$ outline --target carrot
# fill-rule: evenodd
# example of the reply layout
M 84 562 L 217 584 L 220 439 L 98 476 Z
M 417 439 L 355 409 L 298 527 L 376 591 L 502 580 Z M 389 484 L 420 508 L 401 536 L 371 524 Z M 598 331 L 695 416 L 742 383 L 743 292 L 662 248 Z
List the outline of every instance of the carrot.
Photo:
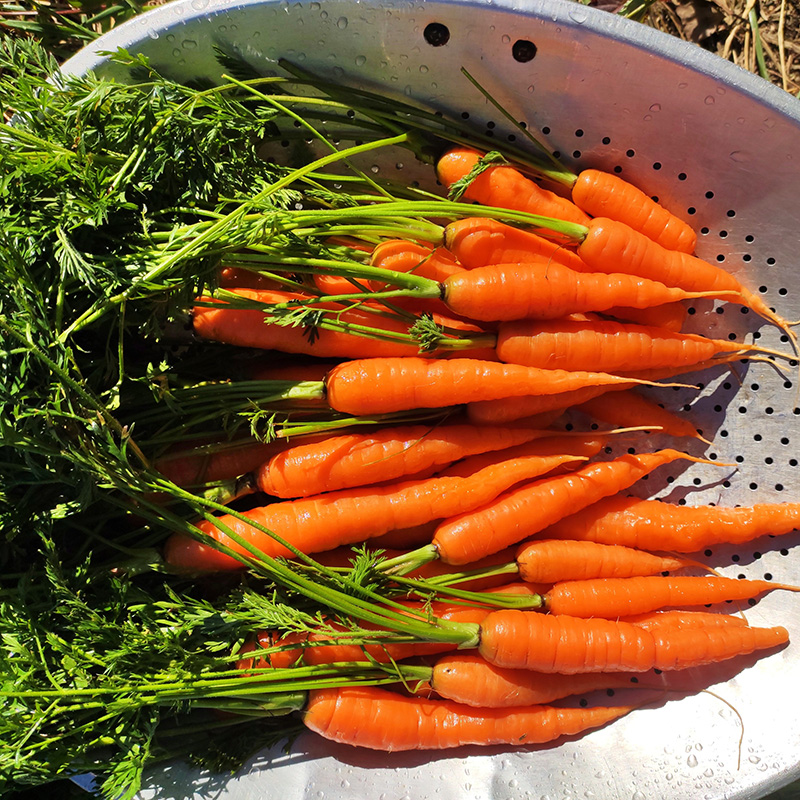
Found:
M 539 215 L 552 217 L 584 225 L 589 221 L 589 217 L 569 200 L 541 187 L 511 166 L 500 165 L 488 167 L 468 183 L 461 196 L 468 200 L 476 201 L 484 205 L 517 210 Z M 435 171 L 440 182 L 450 190 L 454 185 L 464 181 L 477 166 L 482 156 L 481 152 L 465 147 L 458 147 L 452 149 L 438 160 Z
M 568 674 L 587 672 L 645 672 L 651 669 L 672 670 L 699 666 L 782 645 L 788 641 L 788 632 L 784 627 L 762 628 L 733 625 L 679 627 L 663 625 L 652 630 L 627 622 L 601 618 L 587 619 L 507 609 L 491 612 L 481 624 L 479 652 L 488 662 L 502 667 Z
M 249 376 L 251 380 L 281 380 L 302 382 L 303 381 L 322 381 L 330 370 L 341 362 L 340 360 L 310 360 L 279 364 L 268 363 L 259 365 L 251 371 Z
M 248 511 L 245 517 L 269 529 L 301 552 L 309 554 L 333 549 L 341 545 L 355 543 L 400 528 L 413 526 L 479 506 L 520 481 L 543 474 L 575 456 L 522 456 L 486 468 L 467 478 L 437 478 L 344 490 L 297 500 L 274 503 Z M 186 535 L 173 533 L 165 545 L 165 561 L 176 569 L 201 571 L 241 569 L 243 565 L 238 560 Z M 290 556 L 293 550 L 249 523 L 226 514 L 213 522 L 204 519 L 196 525 L 203 533 L 239 553 L 248 552 L 241 544 L 227 536 L 220 526 L 227 527 L 268 556 Z
M 372 266 L 393 271 L 409 272 L 441 282 L 451 275 L 463 272 L 464 268 L 459 264 L 455 256 L 444 247 L 433 248 L 433 246 L 400 239 L 385 240 L 376 245 L 372 253 L 370 262 Z
M 483 452 L 499 450 L 553 434 L 524 427 L 488 428 L 461 424 L 451 424 L 434 427 L 421 425 L 385 428 L 368 433 L 355 433 L 329 437 L 323 440 L 285 449 L 260 467 L 256 473 L 256 481 L 262 491 L 277 497 L 298 497 L 394 479 L 414 474 L 433 466 L 443 466 L 466 456 Z
M 607 310 L 604 315 L 620 320 L 637 324 L 649 325 L 676 332 L 681 332 L 689 310 L 681 300 L 656 306 L 652 306 L 642 309 L 619 306 Z
M 520 546 L 515 558 L 521 580 L 543 583 L 594 578 L 615 577 L 619 578 L 646 575 L 675 570 L 687 565 L 686 561 L 674 557 L 660 556 L 644 551 L 616 545 L 602 545 L 592 542 L 540 539 Z
M 683 553 L 695 552 L 716 544 L 741 544 L 766 535 L 779 536 L 800 528 L 800 503 L 757 504 L 749 507 L 679 506 L 656 500 L 643 500 L 633 497 L 614 497 L 600 502 L 555 524 L 546 530 L 548 538 L 571 538 Z
M 623 621 L 643 627 L 649 630 L 659 627 L 676 627 L 680 628 L 695 627 L 712 627 L 728 625 L 743 627 L 749 624 L 743 616 L 709 612 L 680 610 L 676 609 L 663 611 L 647 612 L 621 618 Z
M 586 386 L 623 384 L 627 387 L 640 381 L 601 373 L 549 370 L 464 358 L 454 358 L 445 361 L 418 357 L 363 359 L 346 362 L 332 369 L 325 382 L 328 402 L 335 410 L 356 415 L 372 415 L 419 408 L 434 408 L 512 396 L 558 393 Z
M 624 673 L 587 673 L 575 675 L 536 672 L 529 670 L 503 668 L 489 663 L 476 653 L 449 653 L 438 658 L 433 667 L 430 682 L 430 688 L 443 698 L 469 706 L 500 708 L 546 704 L 570 696 L 604 689 L 645 687 L 643 683 L 633 675 Z M 664 684 L 653 682 L 658 687 Z
M 649 426 L 662 429 L 662 433 L 679 437 L 691 437 L 706 441 L 690 421 L 671 412 L 633 390 L 629 389 L 617 392 L 603 393 L 574 407 L 575 410 L 607 423 L 626 427 Z
M 602 578 L 561 582 L 555 585 L 545 598 L 545 606 L 552 614 L 576 617 L 596 617 L 613 618 L 643 613 L 671 606 L 692 606 L 719 603 L 727 601 L 750 599 L 760 594 L 777 589 L 800 591 L 800 587 L 793 587 L 761 580 L 743 580 L 703 576 L 643 576 L 623 578 Z
M 470 217 L 452 222 L 444 228 L 444 245 L 465 269 L 473 269 L 500 263 L 522 263 L 544 261 L 560 264 L 576 271 L 591 271 L 577 254 L 563 246 L 542 237 L 530 231 L 511 226 L 494 219 L 481 217 Z
M 596 218 L 589 223 L 587 233 L 578 248 L 578 253 L 589 267 L 599 272 L 614 273 L 624 272 L 692 292 L 716 292 L 720 296 L 747 306 L 791 335 L 787 321 L 778 315 L 760 298 L 748 289 L 730 273 L 697 257 L 675 250 L 668 250 L 622 223 L 604 218 Z
M 277 281 L 259 272 L 239 267 L 223 267 L 220 272 L 219 279 L 219 285 L 223 288 L 245 288 L 267 290 L 281 290 L 281 284 Z
M 451 564 L 464 564 L 501 549 L 541 531 L 566 516 L 600 499 L 617 493 L 657 468 L 678 459 L 701 460 L 670 448 L 653 453 L 627 454 L 609 462 L 591 463 L 573 472 L 552 478 L 545 478 L 507 492 L 485 506 L 448 519 L 437 528 L 432 544 L 434 555 Z
M 399 695 L 384 689 L 354 686 L 337 689 L 321 689 L 310 692 L 308 705 L 304 715 L 305 726 L 328 739 L 356 746 L 385 751 L 445 749 L 467 745 L 530 744 L 549 742 L 562 736 L 573 735 L 601 726 L 629 712 L 633 707 L 603 708 L 557 708 L 545 706 L 532 706 L 510 709 L 475 709 L 448 701 L 439 701 Z
M 584 320 L 560 319 L 556 320 L 520 320 L 504 323 L 499 327 L 496 349 L 501 361 L 548 369 L 587 370 L 616 373 L 632 369 L 688 368 L 722 354 L 768 353 L 793 358 L 788 354 L 782 354 L 753 345 L 729 340 L 713 339 L 698 335 L 672 332 L 649 326 L 629 324 L 608 320 Z
M 577 312 L 595 311 L 600 312 L 620 306 L 643 308 L 695 297 L 720 296 L 715 292 L 672 287 L 646 277 L 610 271 L 579 272 L 543 259 L 538 262 L 497 264 L 466 271 L 448 278 L 443 283 L 443 297 L 448 307 L 455 312 L 475 320 L 553 319 Z
M 267 459 L 283 450 L 288 445 L 283 441 L 278 441 L 266 443 L 248 438 L 228 441 L 209 442 L 172 450 L 154 461 L 154 468 L 178 486 L 188 488 L 239 477 L 251 472 Z
M 591 217 L 604 217 L 624 223 L 667 249 L 693 253 L 696 246 L 697 235 L 690 225 L 677 217 L 636 187 L 616 175 L 595 169 L 587 169 L 580 173 L 572 187 L 571 196 L 574 203 Z

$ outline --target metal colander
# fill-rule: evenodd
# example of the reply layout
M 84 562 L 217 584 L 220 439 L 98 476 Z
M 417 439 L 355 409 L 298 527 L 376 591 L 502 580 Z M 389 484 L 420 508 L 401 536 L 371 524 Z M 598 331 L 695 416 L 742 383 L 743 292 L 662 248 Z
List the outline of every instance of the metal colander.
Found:
M 514 116 L 547 141 L 567 164 L 611 169 L 645 188 L 701 232 L 697 254 L 734 272 L 788 319 L 800 319 L 800 290 L 795 274 L 799 249 L 797 196 L 800 185 L 800 103 L 773 86 L 695 47 L 645 27 L 572 2 L 505 0 L 479 2 L 220 0 L 180 0 L 161 7 L 112 31 L 69 61 L 66 70 L 115 72 L 102 53 L 122 47 L 145 54 L 165 73 L 176 78 L 219 78 L 215 46 L 234 52 L 269 75 L 283 56 L 315 72 L 455 113 L 503 141 L 518 134 L 460 73 L 463 66 Z M 739 799 L 760 797 L 800 776 L 800 734 L 794 677 L 800 655 L 800 640 L 763 659 L 743 659 L 698 682 L 714 691 L 668 695 L 606 728 L 552 746 L 517 749 L 467 749 L 441 754 L 376 754 L 303 736 L 288 755 L 277 750 L 260 754 L 236 777 L 207 776 L 177 764 L 152 773 L 143 797 L 310 798 L 364 797 L 373 800 L 474 798 L 554 800 Z M 637 486 L 638 493 L 691 503 L 748 504 L 799 498 L 800 393 L 793 369 L 783 375 L 767 364 L 753 363 L 686 377 L 704 383 L 702 393 L 667 389 L 657 395 L 670 409 L 686 411 L 714 445 L 692 450 L 736 466 L 681 465 L 663 468 Z M 791 536 L 705 552 L 723 574 L 800 584 L 800 563 L 794 550 L 800 538 Z M 786 350 L 786 337 L 740 306 L 698 301 L 689 326 L 719 338 L 744 338 Z M 784 625 L 800 639 L 800 598 L 775 591 L 746 610 L 752 625 Z M 379 175 L 431 183 L 431 169 L 414 163 L 408 153 L 375 155 L 368 166 Z

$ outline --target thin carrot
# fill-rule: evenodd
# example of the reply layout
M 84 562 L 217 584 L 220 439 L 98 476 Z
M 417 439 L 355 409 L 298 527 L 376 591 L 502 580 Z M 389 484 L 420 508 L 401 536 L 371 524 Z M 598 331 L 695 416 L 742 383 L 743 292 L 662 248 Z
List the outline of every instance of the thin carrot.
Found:
M 554 319 L 578 312 L 594 311 L 601 312 L 620 306 L 643 308 L 695 297 L 720 296 L 718 292 L 671 287 L 654 279 L 616 271 L 579 272 L 543 259 L 538 262 L 497 264 L 466 271 L 448 278 L 443 283 L 444 302 L 455 312 L 475 320 Z
M 572 187 L 571 196 L 576 205 L 592 217 L 603 217 L 622 222 L 668 249 L 692 254 L 696 246 L 697 235 L 690 225 L 673 214 L 639 189 L 617 175 L 594 169 L 586 169 L 580 173 Z
M 506 708 L 545 704 L 570 696 L 604 689 L 649 688 L 634 675 L 623 673 L 589 673 L 574 675 L 535 672 L 527 669 L 508 669 L 491 664 L 476 653 L 449 653 L 438 658 L 433 666 L 430 681 L 430 688 L 443 698 L 466 705 L 478 707 Z M 661 687 L 664 683 L 653 681 L 653 686 Z
M 588 619 L 506 609 L 493 612 L 481 623 L 479 652 L 487 661 L 502 667 L 571 674 L 586 672 L 645 672 L 654 668 L 665 670 L 683 669 L 721 661 L 758 650 L 778 647 L 788 641 L 788 632 L 784 627 L 762 628 L 733 625 L 680 627 L 660 626 L 652 630 L 627 622 L 600 618 Z
M 791 359 L 791 355 L 728 339 L 714 339 L 699 335 L 672 332 L 650 326 L 630 324 L 609 320 L 583 319 L 560 319 L 556 320 L 518 320 L 504 323 L 499 327 L 496 349 L 501 361 L 548 369 L 588 370 L 616 373 L 632 369 L 641 370 L 674 367 L 684 369 L 711 359 L 720 354 L 768 353 Z
M 612 497 L 593 505 L 547 528 L 545 534 L 550 538 L 570 538 L 674 552 L 690 553 L 718 544 L 743 544 L 765 535 L 778 536 L 786 534 L 800 528 L 800 503 L 763 503 L 748 507 L 680 506 L 657 500 L 643 500 L 633 497 Z
M 327 399 L 332 408 L 349 414 L 370 415 L 420 408 L 433 408 L 520 395 L 553 394 L 587 386 L 623 384 L 627 387 L 640 381 L 601 373 L 549 370 L 464 358 L 454 358 L 445 361 L 415 357 L 401 358 L 362 359 L 347 362 L 334 368 L 326 379 Z
M 522 263 L 545 260 L 550 263 L 557 263 L 577 271 L 590 271 L 588 267 L 576 253 L 535 233 L 506 224 L 494 219 L 482 217 L 471 217 L 452 222 L 444 228 L 444 246 L 457 258 L 459 263 L 468 270 L 501 263 Z
M 281 284 L 272 278 L 256 271 L 240 267 L 227 266 L 222 268 L 219 275 L 219 285 L 224 288 L 245 288 L 267 290 L 281 290 Z
M 593 578 L 641 576 L 676 570 L 688 565 L 686 561 L 675 557 L 655 555 L 646 551 L 615 545 L 602 545 L 592 542 L 538 539 L 520 546 L 515 559 L 522 580 L 545 583 Z
M 272 531 L 285 542 L 307 554 L 329 550 L 344 544 L 352 544 L 399 528 L 410 527 L 485 503 L 519 481 L 543 474 L 566 461 L 575 460 L 574 456 L 537 456 L 514 458 L 486 468 L 467 478 L 435 478 L 344 490 L 297 500 L 274 503 L 247 511 L 247 517 Z M 172 534 L 165 546 L 165 561 L 176 569 L 204 571 L 240 569 L 244 567 L 238 560 L 184 534 Z M 247 552 L 240 544 L 227 536 L 221 527 L 227 527 L 269 556 L 290 556 L 294 550 L 250 524 L 225 514 L 213 523 L 205 519 L 196 525 L 203 533 L 241 553 Z
M 505 493 L 484 507 L 448 519 L 437 528 L 432 544 L 434 555 L 451 564 L 464 564 L 501 549 L 541 531 L 564 517 L 605 497 L 616 494 L 659 467 L 679 459 L 704 461 L 675 450 L 667 449 L 653 453 L 626 454 L 610 462 L 591 463 L 573 472 L 553 478 L 544 478 Z
M 259 488 L 268 494 L 282 498 L 306 496 L 360 485 L 371 484 L 415 474 L 432 466 L 443 466 L 464 457 L 483 452 L 499 450 L 546 436 L 552 436 L 552 432 L 535 430 L 525 427 L 488 428 L 462 424 L 447 424 L 434 427 L 420 425 L 385 428 L 371 432 L 347 434 L 284 449 L 257 469 L 256 480 Z
M 699 433 L 691 421 L 677 415 L 632 389 L 617 392 L 601 394 L 574 407 L 578 411 L 598 420 L 620 426 L 651 426 L 668 435 L 680 437 L 691 437 L 706 441 Z
M 703 576 L 650 576 L 620 578 L 602 578 L 561 582 L 555 585 L 545 598 L 546 608 L 553 614 L 575 617 L 592 617 L 615 618 L 643 613 L 673 606 L 694 606 L 749 599 L 766 592 L 778 589 L 800 591 L 800 587 L 794 587 L 762 580 L 743 580 Z
M 604 315 L 620 320 L 637 324 L 649 325 L 676 332 L 680 332 L 688 315 L 688 307 L 681 301 L 675 301 L 671 303 L 667 303 L 642 309 L 619 306 L 607 310 Z
M 709 612 L 674 609 L 663 611 L 647 612 L 621 618 L 622 620 L 650 630 L 656 627 L 712 627 L 728 625 L 737 626 L 749 626 L 747 621 L 743 616 Z
M 311 691 L 303 722 L 307 727 L 328 739 L 356 746 L 385 751 L 444 749 L 469 745 L 489 745 L 506 744 L 523 745 L 549 742 L 562 736 L 578 734 L 588 729 L 599 727 L 631 711 L 632 706 L 613 708 L 558 708 L 542 706 L 508 709 L 475 709 L 448 701 L 402 696 L 386 690 L 370 687 L 346 687 L 339 689 L 324 689 Z
M 595 218 L 588 226 L 588 231 L 578 248 L 579 255 L 593 269 L 599 272 L 616 273 L 623 272 L 660 282 L 668 286 L 679 287 L 690 292 L 716 292 L 728 299 L 745 305 L 792 336 L 788 323 L 730 273 L 697 257 L 679 251 L 667 249 L 622 223 L 604 218 Z
M 434 248 L 430 245 L 399 239 L 383 241 L 374 247 L 370 261 L 371 265 L 383 269 L 402 272 L 411 272 L 440 282 L 451 275 L 463 272 L 464 268 L 460 266 L 455 256 L 444 247 Z M 380 286 L 373 284 L 373 289 Z
M 465 199 L 479 202 L 485 205 L 512 209 L 584 224 L 589 221 L 589 217 L 572 202 L 542 187 L 524 176 L 514 167 L 506 165 L 490 166 L 475 176 L 466 186 L 461 195 Z M 482 157 L 481 152 L 465 147 L 458 147 L 452 149 L 438 160 L 436 167 L 437 178 L 449 189 L 468 178 L 478 165 Z

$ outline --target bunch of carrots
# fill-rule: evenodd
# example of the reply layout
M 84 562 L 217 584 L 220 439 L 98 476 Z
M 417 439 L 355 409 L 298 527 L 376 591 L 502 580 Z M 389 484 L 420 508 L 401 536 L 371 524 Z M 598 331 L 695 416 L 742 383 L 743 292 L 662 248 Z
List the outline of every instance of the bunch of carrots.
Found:
M 189 487 L 236 479 L 237 498 L 230 513 L 196 522 L 197 535 L 173 534 L 165 545 L 164 560 L 177 572 L 206 573 L 244 570 L 253 557 L 288 558 L 312 570 L 347 570 L 355 547 L 368 548 L 385 594 L 357 607 L 350 619 L 333 611 L 325 633 L 260 630 L 239 656 L 243 676 L 323 664 L 395 663 L 399 674 L 396 688 L 361 685 L 310 690 L 303 715 L 307 727 L 339 742 L 385 750 L 544 742 L 604 725 L 638 704 L 576 708 L 557 701 L 600 688 L 678 688 L 680 671 L 760 651 L 770 653 L 789 642 L 784 627 L 752 628 L 739 616 L 696 609 L 797 587 L 708 575 L 673 575 L 683 569 L 714 571 L 688 555 L 712 546 L 792 532 L 800 519 L 800 503 L 764 504 L 748 508 L 689 507 L 631 497 L 625 492 L 656 469 L 679 460 L 714 463 L 672 448 L 603 459 L 610 440 L 647 430 L 706 441 L 692 425 L 638 392 L 641 386 L 681 385 L 679 375 L 738 359 L 783 358 L 793 365 L 794 354 L 682 332 L 688 298 L 711 298 L 744 305 L 795 339 L 789 324 L 728 272 L 693 255 L 697 237 L 689 226 L 620 177 L 590 169 L 575 176 L 570 198 L 551 192 L 505 161 L 459 146 L 438 160 L 437 177 L 457 201 L 458 218 L 440 229 L 421 200 L 418 223 L 405 239 L 376 234 L 367 223 L 332 230 L 324 241 L 336 260 L 283 260 L 263 254 L 231 256 L 221 272 L 217 294 L 198 297 L 191 317 L 196 338 L 271 352 L 249 375 L 250 381 L 283 381 L 295 406 L 370 424 L 325 434 L 229 442 L 164 455 L 157 465 L 174 483 Z M 557 422 L 574 411 L 611 426 L 607 431 L 568 429 Z M 397 424 L 405 413 L 421 417 Z

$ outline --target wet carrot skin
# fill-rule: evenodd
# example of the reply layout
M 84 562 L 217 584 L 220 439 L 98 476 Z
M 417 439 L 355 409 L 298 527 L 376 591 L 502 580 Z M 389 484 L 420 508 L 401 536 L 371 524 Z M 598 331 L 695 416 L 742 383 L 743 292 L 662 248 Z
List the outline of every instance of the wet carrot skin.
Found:
M 664 625 L 652 630 L 627 622 L 600 618 L 588 619 L 511 610 L 493 611 L 481 624 L 481 638 L 478 652 L 488 661 L 501 667 L 571 674 L 586 672 L 645 672 L 654 668 L 665 670 L 681 669 L 713 663 L 760 650 L 778 647 L 788 642 L 788 631 L 783 627 L 761 628 L 726 625 L 677 628 Z
M 521 745 L 542 743 L 603 725 L 629 712 L 633 707 L 575 709 L 541 706 L 507 709 L 477 709 L 451 702 L 404 696 L 373 687 L 349 687 L 341 689 L 324 689 L 311 692 L 304 720 L 308 728 L 331 740 L 356 746 L 385 751 L 444 749 L 470 745 Z

